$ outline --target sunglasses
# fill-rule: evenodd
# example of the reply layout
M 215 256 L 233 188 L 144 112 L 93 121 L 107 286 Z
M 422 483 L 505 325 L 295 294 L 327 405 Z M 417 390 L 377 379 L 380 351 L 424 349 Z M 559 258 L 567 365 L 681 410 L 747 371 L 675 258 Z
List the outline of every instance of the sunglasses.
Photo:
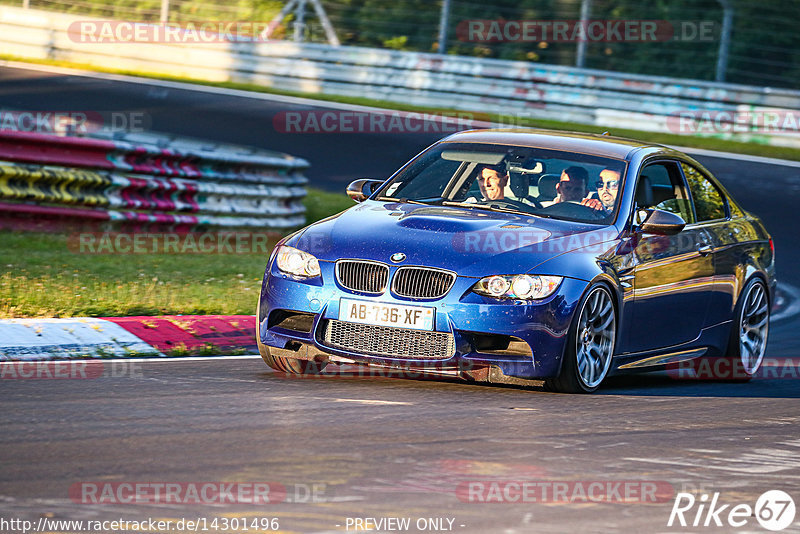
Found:
M 612 190 L 617 190 L 619 185 L 619 180 L 612 180 L 606 182 L 600 181 L 596 182 L 596 188 L 599 190 L 606 188 Z

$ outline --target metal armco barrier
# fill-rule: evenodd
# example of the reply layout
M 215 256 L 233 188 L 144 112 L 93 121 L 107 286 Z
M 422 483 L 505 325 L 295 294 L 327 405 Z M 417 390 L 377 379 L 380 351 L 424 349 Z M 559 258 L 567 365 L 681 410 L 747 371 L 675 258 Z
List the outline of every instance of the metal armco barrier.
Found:
M 208 80 L 253 83 L 286 90 L 364 97 L 438 108 L 482 112 L 592 124 L 605 127 L 702 135 L 784 146 L 800 146 L 800 91 L 786 90 L 572 68 L 525 62 L 351 47 L 339 47 L 278 41 L 246 43 L 242 42 L 188 43 L 88 42 L 73 31 L 85 17 L 2 6 L 0 10 L 0 45 L 5 53 L 21 57 L 64 60 L 106 67 L 160 73 Z M 768 113 L 767 126 L 751 124 L 752 120 L 762 123 Z
M 309 166 L 306 161 L 281 154 L 227 146 L 206 147 L 188 141 L 144 135 L 129 135 L 123 140 L 113 140 L 45 135 L 0 130 L 0 214 L 3 219 L 46 217 L 86 222 L 152 223 L 190 228 L 199 226 L 208 227 L 277 229 L 303 225 L 305 221 L 302 199 L 306 194 L 303 170 Z

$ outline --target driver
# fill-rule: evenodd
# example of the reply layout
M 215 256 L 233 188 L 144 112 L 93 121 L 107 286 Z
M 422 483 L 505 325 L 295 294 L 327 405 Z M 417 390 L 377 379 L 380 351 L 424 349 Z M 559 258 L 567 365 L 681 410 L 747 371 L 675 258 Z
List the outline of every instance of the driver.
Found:
M 571 166 L 564 170 L 556 187 L 557 195 L 552 203 L 571 202 L 583 203 L 587 195 L 588 173 L 584 168 L 576 166 Z
M 508 183 L 509 177 L 504 165 L 488 165 L 483 167 L 477 179 L 480 191 L 484 200 L 500 200 L 504 199 L 504 189 Z

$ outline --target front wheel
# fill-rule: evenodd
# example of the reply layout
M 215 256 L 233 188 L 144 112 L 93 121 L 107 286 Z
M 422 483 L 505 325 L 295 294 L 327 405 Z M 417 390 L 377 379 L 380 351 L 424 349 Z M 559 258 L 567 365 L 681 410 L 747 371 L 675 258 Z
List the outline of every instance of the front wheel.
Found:
M 258 344 L 260 354 L 265 363 L 274 370 L 289 374 L 318 374 L 322 372 L 326 366 L 328 362 L 320 362 L 313 360 L 304 360 L 296 358 L 286 358 L 271 353 L 268 347 L 259 341 Z
M 261 309 L 261 299 L 259 298 L 256 308 L 256 313 L 255 336 L 257 343 L 258 349 L 263 361 L 274 370 L 288 374 L 318 374 L 322 372 L 328 363 L 316 361 L 282 357 L 275 354 L 271 353 L 269 347 L 262 343 L 260 335 L 260 326 L 259 321 L 262 320 Z
M 259 352 L 263 360 L 268 366 L 277 371 L 289 374 L 320 374 L 328 363 L 308 360 L 303 360 L 295 358 L 287 358 L 272 354 L 269 348 L 260 340 L 260 330 L 258 322 L 260 315 L 260 301 L 257 307 L 255 335 Z
M 598 284 L 591 287 L 582 300 L 569 331 L 564 359 L 559 376 L 545 381 L 549 390 L 567 393 L 591 393 L 597 389 L 606 376 L 611 364 L 615 346 L 616 328 L 616 313 L 611 294 L 604 285 Z

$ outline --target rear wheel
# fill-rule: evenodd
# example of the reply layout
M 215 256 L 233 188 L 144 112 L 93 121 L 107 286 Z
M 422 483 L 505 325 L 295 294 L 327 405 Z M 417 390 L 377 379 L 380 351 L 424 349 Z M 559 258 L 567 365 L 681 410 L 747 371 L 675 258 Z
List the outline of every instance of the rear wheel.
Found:
M 547 387 L 554 391 L 569 393 L 590 393 L 597 389 L 606 376 L 610 367 L 615 346 L 616 326 L 616 314 L 611 294 L 605 286 L 598 284 L 590 288 L 583 298 L 570 328 L 565 355 L 559 376 L 546 382 Z
M 762 363 L 766 348 L 769 326 L 770 311 L 769 300 L 766 286 L 761 279 L 755 278 L 750 281 L 743 290 L 736 308 L 728 346 L 727 355 L 733 370 L 732 379 L 736 381 L 746 381 L 753 377 L 760 367 Z

